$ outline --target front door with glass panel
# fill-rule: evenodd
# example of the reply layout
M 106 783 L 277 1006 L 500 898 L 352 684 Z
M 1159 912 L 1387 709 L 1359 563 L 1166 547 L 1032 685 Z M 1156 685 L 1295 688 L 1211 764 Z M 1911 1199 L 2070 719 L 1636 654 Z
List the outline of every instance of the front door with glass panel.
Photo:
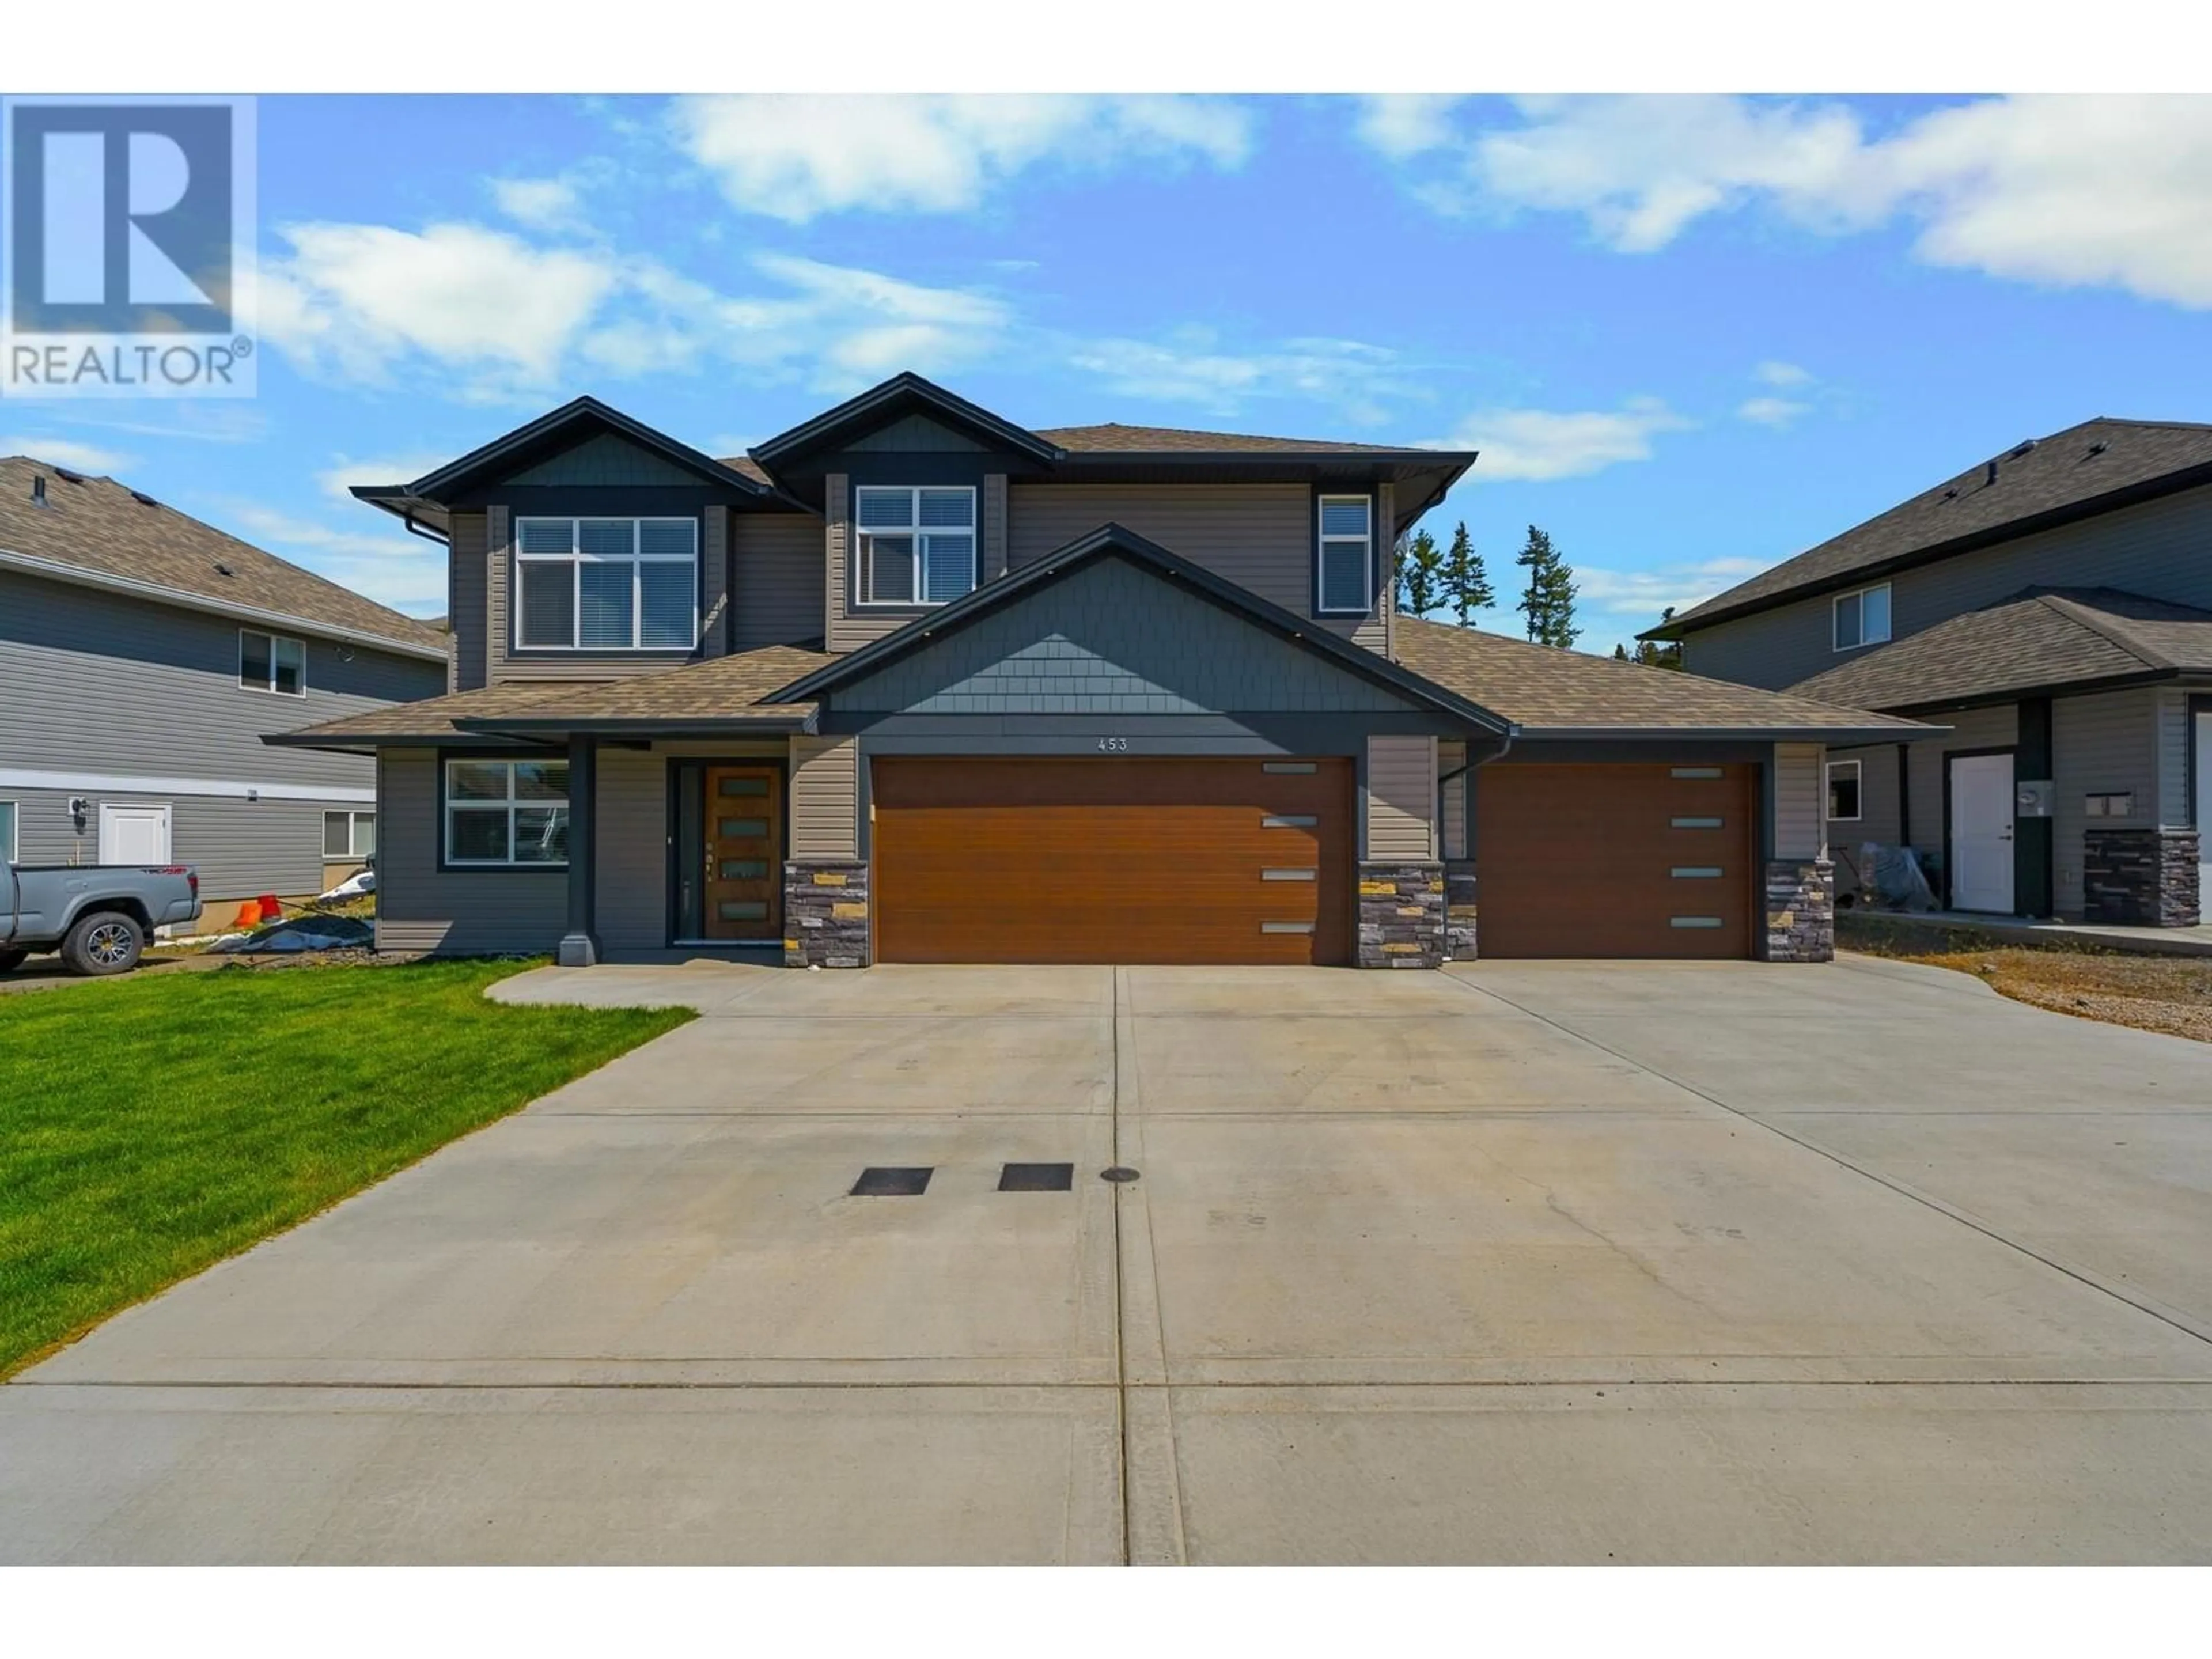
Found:
M 702 791 L 700 937 L 710 939 L 780 939 L 781 926 L 781 769 L 762 765 L 711 765 L 703 769 Z

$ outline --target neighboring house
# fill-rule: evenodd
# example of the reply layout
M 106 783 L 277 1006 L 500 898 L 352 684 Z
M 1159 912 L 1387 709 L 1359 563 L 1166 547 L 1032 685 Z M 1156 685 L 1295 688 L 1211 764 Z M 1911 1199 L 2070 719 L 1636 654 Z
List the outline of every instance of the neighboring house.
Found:
M 2099 419 L 2021 445 L 1692 610 L 1645 637 L 1680 640 L 1692 672 L 1910 716 L 1953 728 L 1937 742 L 1832 750 L 1828 758 L 1828 831 L 1849 892 L 1862 843 L 1908 844 L 1922 855 L 1942 898 L 1955 909 L 2171 926 L 2195 924 L 2209 882 L 2203 832 L 2212 827 L 2212 425 Z
M 1909 738 L 1911 723 L 1393 616 L 1390 550 L 1475 459 L 1472 454 L 1110 425 L 1030 431 L 912 375 L 902 375 L 733 459 L 715 460 L 586 398 L 413 482 L 356 493 L 450 542 L 453 695 L 319 725 L 272 742 L 377 755 L 382 846 L 378 939 L 387 948 L 605 954 L 768 948 L 794 966 L 906 961 L 1322 963 L 1425 967 L 1477 948 L 1490 955 L 1825 957 L 1832 916 L 1818 794 L 1825 744 Z
M 360 867 L 375 851 L 374 767 L 355 757 L 267 748 L 262 735 L 304 720 L 356 715 L 438 693 L 447 684 L 445 640 L 436 631 L 204 525 L 119 483 L 20 457 L 0 459 L 0 854 L 23 863 L 184 863 L 197 867 L 207 909 L 201 926 L 222 926 L 245 897 L 313 896 Z

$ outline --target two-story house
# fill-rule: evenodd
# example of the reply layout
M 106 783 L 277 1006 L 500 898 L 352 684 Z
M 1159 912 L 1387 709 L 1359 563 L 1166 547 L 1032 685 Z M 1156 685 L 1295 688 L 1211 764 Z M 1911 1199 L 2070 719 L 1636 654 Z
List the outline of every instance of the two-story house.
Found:
M 448 683 L 445 635 L 112 481 L 18 456 L 0 460 L 0 855 L 21 864 L 189 863 L 199 872 L 207 929 L 223 927 L 248 897 L 314 896 L 359 869 L 375 854 L 374 766 L 361 757 L 267 748 L 263 734 L 302 720 L 358 715 L 438 694 Z
M 619 954 L 769 949 L 794 966 L 860 966 L 873 961 L 1265 963 L 1426 966 L 1477 948 L 1491 955 L 1824 957 L 1830 950 L 1830 893 L 1819 801 L 1825 747 L 1911 738 L 1913 723 L 1394 616 L 1391 550 L 1477 459 L 1473 454 L 1112 425 L 1032 430 L 905 374 L 733 459 L 717 460 L 586 398 L 411 482 L 356 493 L 450 544 L 453 693 L 271 739 L 377 756 L 380 840 L 378 939 L 389 949 L 557 951 L 571 963 Z
M 2212 426 L 2098 418 L 2012 448 L 1691 610 L 1646 637 L 1679 640 L 1692 672 L 1910 716 L 1951 728 L 1935 742 L 1831 750 L 1825 811 L 1845 895 L 1858 883 L 1856 849 L 1867 843 L 1910 846 L 1919 856 L 1942 902 L 1958 910 L 2163 926 L 2194 925 L 2211 877 L 2202 833 L 2212 822 Z

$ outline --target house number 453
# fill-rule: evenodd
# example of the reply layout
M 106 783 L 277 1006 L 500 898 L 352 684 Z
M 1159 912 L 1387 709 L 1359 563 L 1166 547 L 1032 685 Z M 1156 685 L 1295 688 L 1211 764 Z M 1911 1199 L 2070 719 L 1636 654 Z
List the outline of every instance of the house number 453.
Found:
M 1100 752 L 1126 752 L 1128 748 L 1128 740 L 1123 737 L 1103 737 L 1098 739 L 1097 746 Z

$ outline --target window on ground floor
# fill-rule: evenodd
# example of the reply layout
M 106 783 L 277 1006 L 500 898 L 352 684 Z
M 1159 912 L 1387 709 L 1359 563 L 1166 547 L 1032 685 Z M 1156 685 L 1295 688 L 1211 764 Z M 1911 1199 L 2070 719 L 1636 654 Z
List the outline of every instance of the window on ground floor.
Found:
M 375 812 L 362 811 L 326 811 L 324 815 L 324 858 L 331 861 L 374 857 Z
M 1862 817 L 1862 762 L 1856 760 L 1829 762 L 1826 766 L 1827 817 L 1831 822 L 1856 822 Z
M 454 759 L 447 761 L 445 771 L 446 862 L 453 866 L 555 867 L 567 864 L 569 766 L 565 760 L 511 760 Z
M 0 859 L 10 863 L 20 862 L 18 835 L 18 807 L 16 802 L 0 800 Z

